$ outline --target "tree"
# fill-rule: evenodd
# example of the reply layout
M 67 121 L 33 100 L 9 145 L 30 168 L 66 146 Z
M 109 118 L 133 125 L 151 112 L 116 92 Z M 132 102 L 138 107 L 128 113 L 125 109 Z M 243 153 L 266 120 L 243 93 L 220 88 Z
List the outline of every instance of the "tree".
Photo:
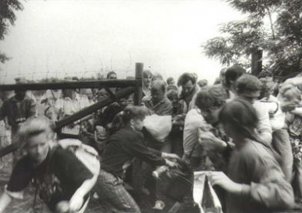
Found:
M 302 0 L 297 0 L 227 0 L 234 8 L 248 15 L 246 20 L 228 23 L 223 25 L 220 29 L 222 36 L 216 37 L 209 40 L 203 45 L 206 55 L 210 57 L 218 58 L 222 64 L 228 65 L 232 63 L 240 63 L 249 66 L 247 62 L 250 58 L 252 52 L 260 49 L 264 51 L 265 58 L 267 62 L 264 68 L 272 71 L 277 76 L 286 77 L 295 74 L 301 70 L 302 66 Z M 269 19 L 269 29 L 265 24 L 265 19 Z M 273 19 L 275 16 L 275 22 Z
M 23 9 L 23 7 L 19 0 L 1 0 L 0 3 L 0 40 L 3 40 L 5 36 L 8 32 L 8 27 L 9 29 L 10 25 L 13 25 L 16 19 L 16 17 L 15 12 Z M 0 51 L 0 63 L 5 63 L 9 58 L 4 53 Z

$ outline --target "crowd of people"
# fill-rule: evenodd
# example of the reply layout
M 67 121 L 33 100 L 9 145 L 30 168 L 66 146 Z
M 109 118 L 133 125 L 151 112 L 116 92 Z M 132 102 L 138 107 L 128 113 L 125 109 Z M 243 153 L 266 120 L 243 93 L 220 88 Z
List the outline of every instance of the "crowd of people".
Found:
M 49 90 L 39 97 L 23 90 L 16 90 L 14 95 L 10 97 L 2 93 L 2 105 L 0 109 L 0 118 L 3 122 L 0 142 L 3 147 L 8 141 L 20 144 L 20 149 L 14 153 L 13 168 L 11 176 L 0 199 L 0 212 L 4 211 L 12 199 L 20 199 L 25 188 L 33 182 L 41 198 L 52 212 L 83 212 L 91 198 L 97 199 L 112 212 L 141 212 L 140 205 L 146 201 L 141 197 L 149 196 L 153 204 L 153 210 L 167 212 L 166 201 L 162 198 L 154 172 L 157 168 L 175 169 L 184 163 L 193 171 L 223 171 L 209 173 L 209 180 L 216 190 L 224 211 L 229 213 L 250 212 L 273 212 L 300 208 L 302 204 L 302 114 L 301 95 L 302 75 L 277 83 L 270 71 L 263 71 L 257 76 L 249 74 L 238 64 L 222 70 L 214 85 L 208 85 L 207 79 L 199 80 L 195 73 L 183 73 L 176 83 L 173 77 L 164 80 L 162 76 L 149 70 L 144 70 L 142 89 L 143 93 L 142 106 L 133 106 L 133 96 L 123 98 L 78 121 L 63 128 L 55 134 L 52 123 L 71 115 L 88 106 L 114 94 L 119 88 L 101 89 L 82 89 L 78 90 L 66 89 L 59 91 Z M 57 142 L 65 138 L 75 138 L 97 151 L 94 155 L 100 162 L 100 170 L 96 173 L 71 151 L 63 148 Z M 145 118 L 152 115 L 170 116 L 172 126 L 164 140 L 159 141 L 144 126 Z M 179 202 L 194 205 L 192 189 Z M 112 71 L 107 74 L 107 80 L 117 79 L 117 74 Z M 11 131 L 7 134 L 8 126 Z

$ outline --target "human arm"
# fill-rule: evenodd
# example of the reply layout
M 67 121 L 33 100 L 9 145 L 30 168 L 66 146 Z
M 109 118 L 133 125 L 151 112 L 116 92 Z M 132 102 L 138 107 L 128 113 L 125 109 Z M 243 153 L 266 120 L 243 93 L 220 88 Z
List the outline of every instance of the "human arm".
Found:
M 272 139 L 272 129 L 270 121 L 269 114 L 268 110 L 263 103 L 259 102 L 255 102 L 253 105 L 256 111 L 256 112 L 258 119 L 257 131 L 259 135 L 263 142 L 264 142 L 268 145 L 271 145 Z
M 11 202 L 12 200 L 12 198 L 5 192 L 1 195 L 0 200 L 0 213 L 4 212 L 4 211 L 8 206 Z
M 37 115 L 36 102 L 35 100 L 31 99 L 29 99 L 28 102 L 28 117 L 36 116 Z
M 236 159 L 241 161 L 243 166 L 240 170 L 245 176 L 249 178 L 250 182 L 247 184 L 239 183 L 235 182 L 228 177 L 224 173 L 216 174 L 216 173 L 212 175 L 213 184 L 218 185 L 230 193 L 237 195 L 244 196 L 252 201 L 268 208 L 274 208 L 287 209 L 292 207 L 294 200 L 293 190 L 291 186 L 285 179 L 284 175 L 279 166 L 277 162 L 273 158 L 273 156 L 268 156 L 258 149 L 254 156 L 244 153 L 243 159 Z
M 57 148 L 53 157 L 54 160 L 52 165 L 55 167 L 54 172 L 62 184 L 63 192 L 71 195 L 69 202 L 69 210 L 74 211 L 78 210 L 83 204 L 86 195 L 88 194 L 95 184 L 97 179 L 98 174 L 93 174 L 77 156 L 76 158 L 76 154 L 64 149 Z M 89 161 L 89 159 L 86 160 Z M 65 187 L 68 186 L 68 188 Z
M 223 152 L 227 147 L 227 143 L 214 135 L 209 129 L 201 128 L 199 128 L 198 131 L 198 143 L 206 150 L 211 151 L 211 150 Z
M 82 184 L 75 192 L 71 198 L 69 202 L 69 210 L 72 212 L 80 209 L 83 204 L 85 195 L 89 193 L 94 186 L 97 180 L 98 175 L 94 175 L 92 178 L 85 180 Z

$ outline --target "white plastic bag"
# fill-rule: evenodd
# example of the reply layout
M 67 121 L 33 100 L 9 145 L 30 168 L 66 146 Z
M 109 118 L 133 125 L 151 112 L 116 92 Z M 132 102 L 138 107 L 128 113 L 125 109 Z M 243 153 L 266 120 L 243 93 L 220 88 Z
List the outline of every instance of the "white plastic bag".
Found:
M 147 116 L 144 121 L 144 126 L 149 133 L 158 141 L 160 142 L 164 142 L 165 139 L 169 134 L 172 128 L 172 116 L 168 115 L 169 116 L 161 116 L 154 114 L 150 116 Z

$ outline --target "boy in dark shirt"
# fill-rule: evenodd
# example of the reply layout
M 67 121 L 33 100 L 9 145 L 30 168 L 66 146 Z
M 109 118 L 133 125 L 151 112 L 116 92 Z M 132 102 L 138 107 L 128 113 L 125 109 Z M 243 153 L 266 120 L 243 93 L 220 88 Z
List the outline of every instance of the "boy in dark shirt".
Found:
M 69 211 L 76 212 L 80 211 L 87 206 L 88 200 L 88 194 L 96 182 L 96 178 L 73 153 L 58 146 L 54 146 L 53 131 L 51 130 L 49 120 L 46 118 L 39 117 L 30 119 L 23 124 L 18 132 L 19 139 L 22 141 L 23 148 L 26 153 L 24 157 L 19 160 L 13 170 L 12 174 L 3 194 L 0 199 L 0 212 L 3 212 L 13 198 L 18 199 L 22 198 L 24 190 L 33 179 L 41 198 L 52 212 L 65 212 Z M 62 202 L 68 205 L 63 208 Z

